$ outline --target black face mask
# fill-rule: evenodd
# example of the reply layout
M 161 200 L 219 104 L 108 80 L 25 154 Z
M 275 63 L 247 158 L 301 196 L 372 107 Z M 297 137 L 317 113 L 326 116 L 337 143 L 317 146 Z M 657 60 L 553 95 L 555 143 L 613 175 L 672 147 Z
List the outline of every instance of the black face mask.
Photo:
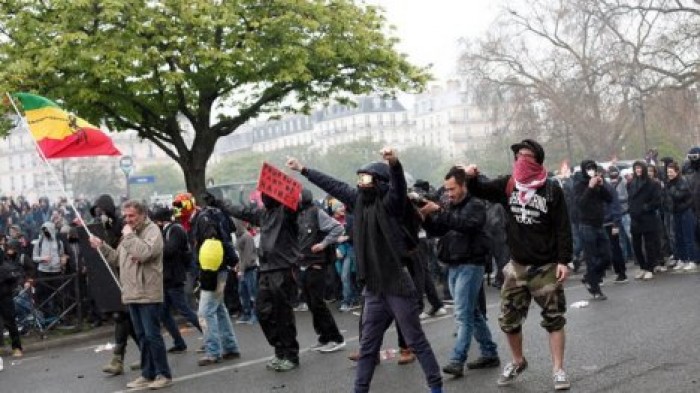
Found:
M 362 202 L 366 204 L 374 202 L 377 198 L 379 193 L 376 187 L 358 187 L 359 190 Z
M 51 235 L 49 231 L 43 231 L 44 236 L 50 239 L 51 237 Z
M 269 210 L 278 207 L 281 203 L 265 194 L 262 194 L 261 199 L 265 208 Z

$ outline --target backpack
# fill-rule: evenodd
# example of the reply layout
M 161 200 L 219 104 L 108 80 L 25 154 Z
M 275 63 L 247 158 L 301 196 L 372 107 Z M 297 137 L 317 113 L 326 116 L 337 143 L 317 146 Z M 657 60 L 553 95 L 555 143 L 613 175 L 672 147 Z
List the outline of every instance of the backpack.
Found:
M 186 248 L 183 250 L 183 254 L 181 257 L 181 261 L 183 261 L 185 266 L 189 268 L 192 262 L 192 252 L 191 248 L 190 243 L 187 239 L 187 235 L 185 229 L 181 224 L 177 223 L 171 223 L 165 231 L 164 236 L 164 240 L 165 242 L 169 241 L 171 230 L 176 227 L 185 234 L 185 239 L 187 240 L 185 243 Z
M 227 266 L 232 267 L 237 263 L 238 259 L 234 251 L 231 235 L 235 227 L 230 217 L 218 208 L 210 207 L 206 207 L 197 214 L 195 229 L 195 239 L 200 248 L 207 239 L 217 240 L 222 243 L 222 247 L 224 252 L 224 262 Z

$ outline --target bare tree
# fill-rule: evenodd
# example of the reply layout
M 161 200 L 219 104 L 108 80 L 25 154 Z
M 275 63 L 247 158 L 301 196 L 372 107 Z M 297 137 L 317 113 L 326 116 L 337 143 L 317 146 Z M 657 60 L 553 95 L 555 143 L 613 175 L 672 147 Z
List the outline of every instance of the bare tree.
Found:
M 620 108 L 624 103 L 621 92 L 622 87 L 614 82 L 617 78 L 614 67 L 619 61 L 612 45 L 616 37 L 607 29 L 607 23 L 600 20 L 590 0 L 561 0 L 556 2 L 536 0 L 510 4 L 503 12 L 493 31 L 476 45 L 476 50 L 466 51 L 461 59 L 462 70 L 473 77 L 510 89 L 516 89 L 531 102 L 527 112 L 534 108 L 538 117 L 537 132 L 547 135 L 554 140 L 564 140 L 571 158 L 574 150 L 580 149 L 599 157 L 612 156 L 619 146 L 626 127 L 624 118 L 620 116 Z
M 673 97 L 696 97 L 688 89 L 696 84 L 700 75 L 700 1 L 664 0 L 535 0 L 510 2 L 485 38 L 465 46 L 459 65 L 463 74 L 474 81 L 471 85 L 474 89 L 484 89 L 482 105 L 494 105 L 493 92 L 510 101 L 496 105 L 497 110 L 509 110 L 511 122 L 528 124 L 530 135 L 538 135 L 553 142 L 561 140 L 570 160 L 579 150 L 594 158 L 617 157 L 625 147 L 634 146 L 633 154 L 637 155 L 648 148 L 675 123 L 663 123 L 663 110 L 649 105 L 659 105 L 671 99 L 666 87 L 684 88 L 686 93 Z M 693 112 L 682 115 L 693 119 Z M 649 113 L 655 116 L 650 126 Z M 689 110 L 698 109 L 694 103 Z M 526 101 L 513 101 L 516 97 Z
M 689 87 L 700 81 L 700 0 L 602 0 L 597 3 L 600 10 L 612 18 L 631 19 L 648 23 L 640 23 L 636 34 L 626 34 L 612 26 L 608 26 L 618 36 L 620 44 L 633 50 L 628 65 L 642 71 L 653 74 L 660 84 L 681 87 Z

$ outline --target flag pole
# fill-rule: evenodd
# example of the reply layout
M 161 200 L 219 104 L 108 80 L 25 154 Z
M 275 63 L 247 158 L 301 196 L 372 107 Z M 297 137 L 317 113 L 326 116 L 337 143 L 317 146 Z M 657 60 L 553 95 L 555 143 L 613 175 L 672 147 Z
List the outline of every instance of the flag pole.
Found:
M 5 93 L 9 101 L 20 120 L 22 125 L 30 136 L 30 139 L 34 142 L 36 149 L 42 160 L 46 165 L 53 178 L 60 186 L 64 196 L 75 213 L 80 223 L 86 231 L 89 236 L 94 236 L 90 231 L 83 218 L 79 210 L 74 205 L 72 198 L 69 198 L 65 186 L 61 181 L 52 165 L 48 161 L 44 153 L 31 133 L 30 129 L 25 117 L 21 114 L 12 97 L 9 93 Z M 97 251 L 119 290 L 122 291 L 120 283 L 106 259 L 101 250 L 97 247 Z

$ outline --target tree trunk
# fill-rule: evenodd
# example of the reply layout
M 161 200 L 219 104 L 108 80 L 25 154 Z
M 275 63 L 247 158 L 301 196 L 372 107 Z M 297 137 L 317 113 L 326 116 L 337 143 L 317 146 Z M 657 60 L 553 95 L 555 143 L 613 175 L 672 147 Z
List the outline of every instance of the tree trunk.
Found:
M 196 130 L 196 135 L 190 151 L 183 155 L 181 153 L 181 158 L 179 162 L 184 174 L 186 187 L 188 192 L 192 193 L 199 202 L 203 201 L 203 197 L 206 190 L 206 170 L 207 164 L 214 150 L 218 137 L 214 135 L 208 130 Z
M 182 169 L 184 174 L 187 191 L 193 194 L 197 201 L 202 201 L 203 195 L 206 190 L 205 177 L 206 175 L 205 171 L 206 163 L 202 166 L 193 165 L 186 168 L 182 163 L 180 165 Z

